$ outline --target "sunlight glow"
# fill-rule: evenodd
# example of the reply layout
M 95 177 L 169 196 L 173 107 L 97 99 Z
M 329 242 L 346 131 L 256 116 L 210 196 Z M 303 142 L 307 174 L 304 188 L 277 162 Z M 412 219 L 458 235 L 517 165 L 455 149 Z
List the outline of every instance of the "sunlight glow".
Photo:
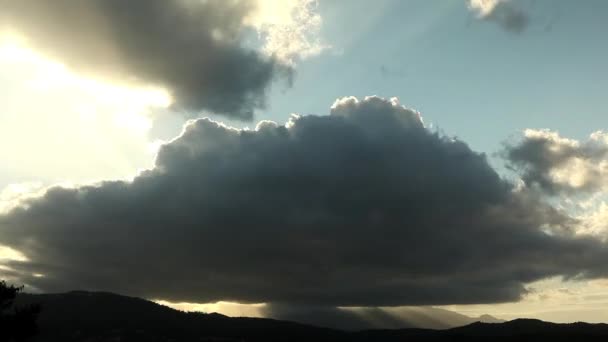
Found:
M 608 241 L 608 228 L 606 222 L 608 222 L 608 205 L 605 196 L 592 199 L 588 209 L 576 217 L 580 224 L 576 232 L 577 234 L 590 235 L 595 237 L 605 242 Z
M 6 246 L 0 245 L 0 262 L 3 261 L 13 261 L 24 262 L 28 261 L 28 259 L 25 255 L 20 252 L 16 250 Z
M 38 182 L 31 182 L 27 183 L 20 183 L 10 184 L 3 189 L 0 189 L 0 214 L 6 213 L 16 207 L 22 204 L 26 199 L 40 196 L 44 191 L 42 183 Z
M 97 102 L 114 108 L 117 112 L 115 115 L 117 124 L 142 133 L 151 127 L 151 121 L 142 113 L 148 106 L 166 108 L 173 102 L 167 91 L 156 88 L 132 88 L 104 83 L 81 77 L 69 71 L 63 64 L 47 60 L 26 47 L 19 44 L 19 40 L 11 36 L 4 36 L 4 40 L 0 40 L 0 63 L 17 64 L 27 64 L 36 71 L 35 78 L 28 81 L 31 88 L 38 91 L 48 91 L 59 88 L 68 89 L 77 89 L 93 97 Z M 79 103 L 80 109 L 87 116 L 92 116 L 94 112 L 93 104 Z
M 471 10 L 475 11 L 479 18 L 484 18 L 490 15 L 494 10 L 499 3 L 507 1 L 508 0 L 469 0 L 468 6 Z
M 154 113 L 166 111 L 173 101 L 165 89 L 146 87 L 130 87 L 102 82 L 82 77 L 74 73 L 62 64 L 47 59 L 28 48 L 18 36 L 5 33 L 0 35 L 0 77 L 3 81 L 0 96 L 3 106 L 0 116 L 0 144 L 12 147 L 0 150 L 0 157 L 7 165 L 7 172 L 21 177 L 8 181 L 17 183 L 39 180 L 46 184 L 69 181 L 79 183 L 111 178 L 116 179 L 130 178 L 139 170 L 153 166 L 153 157 L 148 152 L 148 133 L 152 126 Z
M 608 312 L 605 308 L 608 303 L 608 279 L 589 280 L 585 281 L 566 280 L 559 277 L 555 277 L 531 283 L 526 286 L 528 292 L 521 301 L 501 304 L 459 305 L 444 306 L 443 308 L 471 316 L 479 316 L 483 314 L 488 314 L 501 319 L 532 318 L 557 322 L 569 323 L 577 321 L 598 322 L 608 321 Z
M 220 301 L 215 303 L 194 303 L 180 302 L 176 303 L 162 300 L 154 300 L 154 302 L 179 310 L 188 312 L 218 313 L 233 317 L 263 317 L 262 311 L 267 305 L 262 303 L 256 304 L 244 304 L 233 302 Z

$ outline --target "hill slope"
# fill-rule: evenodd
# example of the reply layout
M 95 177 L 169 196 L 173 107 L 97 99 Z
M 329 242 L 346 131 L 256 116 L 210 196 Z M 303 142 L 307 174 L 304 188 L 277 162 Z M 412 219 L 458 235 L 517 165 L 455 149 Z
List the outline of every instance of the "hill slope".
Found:
M 297 323 L 255 318 L 232 318 L 218 314 L 186 313 L 142 299 L 123 296 L 107 293 L 95 293 L 78 291 L 61 294 L 51 294 L 37 295 L 23 294 L 19 296 L 16 305 L 23 305 L 39 302 L 43 308 L 39 320 L 40 333 L 36 341 L 170 341 L 191 341 L 222 340 L 230 341 L 253 340 L 265 341 L 274 340 L 333 340 L 344 333 L 328 329 L 309 326 Z M 282 338 L 271 338 L 270 333 Z
M 37 295 L 21 294 L 16 304 L 41 303 L 43 310 L 39 320 L 40 333 L 36 341 L 54 342 L 85 341 L 93 342 L 112 341 L 130 342 L 171 341 L 177 342 L 186 341 L 488 341 L 608 341 L 608 325 L 580 323 L 570 324 L 557 324 L 534 320 L 518 320 L 502 323 L 474 323 L 466 326 L 444 330 L 417 329 L 371 330 L 348 332 L 285 321 L 256 318 L 232 318 L 217 314 L 184 313 L 146 300 L 107 293 L 71 292 L 70 293 Z

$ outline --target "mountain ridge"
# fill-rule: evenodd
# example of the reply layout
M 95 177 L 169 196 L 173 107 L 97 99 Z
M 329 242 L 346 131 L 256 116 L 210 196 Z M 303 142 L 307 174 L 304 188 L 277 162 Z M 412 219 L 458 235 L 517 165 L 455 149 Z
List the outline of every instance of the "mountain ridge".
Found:
M 577 339 L 587 341 L 608 340 L 608 324 L 596 324 L 584 323 L 560 324 L 531 319 L 518 319 L 502 323 L 487 323 L 477 322 L 464 326 L 441 330 L 415 328 L 393 329 L 373 329 L 358 331 L 347 331 L 268 318 L 230 317 L 216 313 L 191 313 L 178 310 L 140 298 L 124 296 L 103 292 L 72 291 L 58 294 L 20 294 L 15 305 L 41 304 L 43 310 L 39 319 L 40 333 L 34 341 L 54 342 L 59 341 L 94 341 L 101 342 L 110 341 L 133 342 L 164 341 L 184 342 L 189 341 L 461 341 L 479 341 L 491 338 L 498 341 L 532 340 L 537 341 L 557 341 Z

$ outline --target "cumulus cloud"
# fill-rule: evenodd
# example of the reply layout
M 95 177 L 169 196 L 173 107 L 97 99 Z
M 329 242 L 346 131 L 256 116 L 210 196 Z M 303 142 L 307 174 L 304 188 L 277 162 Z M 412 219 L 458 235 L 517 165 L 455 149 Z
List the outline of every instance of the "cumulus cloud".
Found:
M 585 141 L 579 141 L 562 137 L 556 132 L 548 130 L 540 130 L 526 129 L 521 140 L 506 145 L 505 154 L 510 167 L 520 172 L 525 183 L 530 186 L 535 186 L 552 195 L 565 193 L 570 194 L 577 192 L 592 193 L 604 190 L 608 183 L 608 134 L 599 131 L 594 133 Z
M 274 78 L 281 75 L 289 77 L 290 70 L 275 59 L 246 48 L 243 43 L 245 23 L 255 9 L 256 1 L 192 0 L 130 0 L 96 0 L 88 1 L 66 0 L 47 1 L 25 0 L 0 0 L 0 29 L 7 30 L 22 37 L 26 45 L 51 59 L 62 62 L 71 69 L 85 76 L 126 84 L 165 87 L 171 94 L 176 108 L 187 113 L 207 110 L 241 119 L 251 119 L 254 109 L 264 107 L 266 89 Z
M 509 32 L 516 33 L 520 33 L 526 29 L 529 21 L 528 15 L 519 7 L 510 0 L 468 0 L 468 9 L 475 13 L 476 17 L 480 19 L 497 23 L 501 27 Z
M 419 114 L 398 104 L 396 99 L 386 100 L 372 96 L 360 101 L 352 97 L 337 100 L 327 116 L 294 116 L 284 125 L 264 121 L 253 130 L 237 130 L 204 118 L 188 123 L 180 137 L 160 147 L 153 169 L 143 172 L 131 182 L 114 181 L 71 189 L 57 187 L 0 218 L 0 240 L 8 247 L 23 253 L 28 260 L 7 263 L 26 284 L 44 291 L 62 291 L 74 289 L 98 289 L 172 301 L 201 302 L 227 301 L 320 306 L 381 306 L 503 302 L 517 300 L 525 291 L 525 283 L 551 276 L 594 277 L 606 275 L 608 252 L 603 243 L 590 237 L 545 233 L 543 228 L 570 225 L 572 220 L 525 191 L 517 191 L 490 167 L 484 155 L 472 151 L 464 142 L 427 131 Z

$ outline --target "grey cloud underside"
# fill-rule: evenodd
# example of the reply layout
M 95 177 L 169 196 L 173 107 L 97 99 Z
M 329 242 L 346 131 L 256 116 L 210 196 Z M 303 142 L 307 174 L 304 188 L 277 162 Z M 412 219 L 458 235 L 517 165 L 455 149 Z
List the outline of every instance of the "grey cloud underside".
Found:
M 121 83 L 165 87 L 172 95 L 176 109 L 186 113 L 207 110 L 241 119 L 251 119 L 255 108 L 264 108 L 266 89 L 276 77 L 291 78 L 291 70 L 275 61 L 243 47 L 243 19 L 252 9 L 253 1 L 195 0 L 91 0 L 87 1 L 69 0 L 40 1 L 36 0 L 0 0 L 0 28 L 5 27 L 24 35 L 34 49 L 84 75 Z
M 520 173 L 523 181 L 530 187 L 535 187 L 550 195 L 582 193 L 592 193 L 602 190 L 607 181 L 605 169 L 595 167 L 608 159 L 608 144 L 595 141 L 591 139 L 579 144 L 574 144 L 566 140 L 560 140 L 559 136 L 553 138 L 547 130 L 545 134 L 525 137 L 519 141 L 505 144 L 503 154 L 510 168 Z M 578 165 L 575 171 L 584 175 L 580 183 L 576 185 L 554 178 L 551 174 L 567 167 L 575 160 L 584 161 L 583 165 Z
M 369 98 L 358 102 L 353 98 L 339 101 L 328 116 L 294 117 L 285 127 L 263 121 L 255 131 L 236 131 L 204 118 L 190 123 L 180 137 L 160 148 L 154 169 L 144 172 L 132 182 L 111 182 L 74 189 L 54 188 L 43 197 L 0 218 L 0 241 L 28 255 L 30 262 L 12 262 L 23 281 L 44 291 L 95 289 L 176 301 L 205 302 L 224 300 L 334 306 L 378 306 L 501 302 L 517 300 L 525 292 L 524 283 L 554 275 L 595 277 L 606 275 L 608 252 L 603 244 L 593 239 L 563 235 L 549 236 L 540 227 L 571 225 L 571 220 L 527 193 L 513 192 L 513 186 L 502 180 L 488 164 L 484 155 L 473 152 L 465 143 L 427 131 L 416 113 L 383 99 Z M 32 273 L 42 273 L 46 277 L 32 277 Z
M 517 4 L 510 1 L 503 1 L 498 3 L 491 13 L 484 18 L 484 20 L 495 22 L 502 28 L 508 32 L 515 33 L 520 33 L 526 30 L 529 24 L 529 15 Z

